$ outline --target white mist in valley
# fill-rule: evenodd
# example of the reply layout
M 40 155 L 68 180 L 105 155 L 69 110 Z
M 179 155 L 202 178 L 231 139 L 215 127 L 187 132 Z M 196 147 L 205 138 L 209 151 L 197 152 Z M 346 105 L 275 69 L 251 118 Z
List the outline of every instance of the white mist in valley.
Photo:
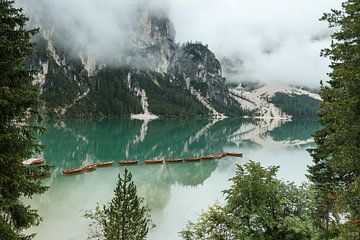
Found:
M 266 83 L 276 82 L 286 84 L 318 87 L 320 80 L 326 80 L 327 76 L 329 61 L 320 57 L 320 50 L 330 45 L 330 38 L 331 32 L 328 28 L 327 23 L 318 21 L 324 12 L 329 12 L 331 8 L 338 8 L 341 2 L 337 0 L 256 0 L 252 1 L 238 0 L 229 0 L 223 1 L 211 0 L 72 0 L 16 0 L 17 4 L 25 9 L 26 13 L 30 15 L 33 25 L 45 28 L 54 27 L 58 30 L 67 32 L 68 36 L 64 39 L 63 44 L 76 50 L 80 49 L 84 52 L 100 57 L 111 57 L 129 54 L 134 46 L 135 37 L 141 16 L 140 12 L 146 9 L 156 14 L 161 14 L 169 18 L 173 22 L 177 33 L 176 41 L 182 43 L 189 41 L 200 41 L 208 45 L 218 58 L 223 60 L 225 70 L 224 73 L 230 82 L 255 81 Z

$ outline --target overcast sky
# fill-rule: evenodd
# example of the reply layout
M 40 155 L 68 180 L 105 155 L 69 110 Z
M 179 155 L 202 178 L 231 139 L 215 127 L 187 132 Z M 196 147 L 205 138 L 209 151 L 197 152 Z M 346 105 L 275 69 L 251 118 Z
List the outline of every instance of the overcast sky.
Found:
M 337 0 L 224 0 L 171 0 L 170 9 L 170 16 L 173 20 L 177 31 L 177 41 L 199 40 L 209 44 L 209 48 L 213 50 L 219 58 L 224 57 L 239 57 L 243 62 L 239 79 L 256 80 L 264 82 L 278 82 L 305 85 L 317 88 L 321 79 L 327 79 L 326 74 L 329 63 L 326 59 L 320 57 L 320 49 L 330 46 L 330 33 L 327 23 L 318 21 L 324 12 L 329 12 L 331 8 L 339 9 L 342 1 Z
M 264 82 L 277 82 L 314 87 L 318 87 L 320 80 L 326 79 L 329 61 L 319 56 L 321 49 L 330 46 L 330 32 L 326 23 L 318 21 L 324 12 L 329 12 L 331 8 L 340 8 L 341 0 L 178 0 L 18 0 L 19 4 L 24 5 L 41 15 L 41 7 L 46 8 L 46 12 L 52 17 L 54 22 L 70 28 L 79 41 L 89 41 L 88 45 L 98 51 L 113 53 L 111 46 L 124 42 L 130 37 L 126 34 L 135 20 L 134 18 L 135 4 L 151 5 L 155 8 L 163 8 L 167 10 L 177 32 L 176 41 L 182 43 L 188 41 L 201 41 L 207 44 L 219 59 L 226 58 L 241 60 L 236 67 L 240 74 L 230 79 L 234 81 L 253 80 Z

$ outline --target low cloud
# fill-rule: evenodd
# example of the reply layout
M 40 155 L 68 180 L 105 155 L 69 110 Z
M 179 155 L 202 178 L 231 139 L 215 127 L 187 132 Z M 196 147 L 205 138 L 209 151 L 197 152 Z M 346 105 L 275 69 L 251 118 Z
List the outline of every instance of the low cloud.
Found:
M 341 4 L 340 0 L 227 0 L 223 1 L 215 0 L 30 0 L 16 0 L 17 4 L 25 8 L 26 12 L 30 14 L 35 25 L 40 24 L 54 25 L 67 30 L 70 37 L 63 43 L 77 47 L 84 47 L 90 52 L 100 56 L 108 56 L 125 52 L 131 48 L 132 33 L 139 23 L 139 8 L 148 8 L 167 12 L 169 17 L 173 21 L 177 33 L 176 41 L 181 43 L 189 41 L 201 41 L 209 45 L 210 49 L 214 51 L 219 59 L 229 59 L 234 61 L 234 74 L 227 76 L 231 82 L 249 81 L 276 82 L 313 87 L 319 86 L 320 80 L 326 80 L 327 76 L 329 61 L 319 56 L 321 49 L 330 46 L 330 31 L 326 23 L 318 21 L 324 12 L 329 12 L 331 8 L 339 9 Z
M 305 85 L 311 87 L 318 87 L 320 80 L 327 80 L 329 60 L 320 57 L 320 50 L 330 45 L 330 31 L 327 24 L 318 20 L 324 12 L 329 12 L 331 8 L 339 9 L 341 5 L 341 0 L 255 0 L 251 1 L 243 0 L 228 0 L 224 1 L 212 0 L 177 0 L 172 2 L 170 15 L 174 22 L 177 32 L 177 40 L 182 42 L 190 40 L 199 40 L 209 44 L 210 49 L 214 51 L 219 58 L 228 58 L 237 60 L 243 64 L 238 66 L 238 75 L 227 76 L 232 81 L 244 81 L 248 80 L 266 82 L 276 82 L 297 85 Z
M 76 53 L 80 51 L 101 58 L 116 58 L 126 54 L 133 49 L 134 45 L 135 34 L 140 26 L 140 18 L 144 9 L 154 12 L 157 14 L 163 14 L 167 11 L 166 2 L 161 0 L 30 0 L 17 0 L 16 2 L 19 6 L 24 8 L 26 14 L 30 16 L 32 26 L 39 27 L 43 30 L 50 30 L 54 29 L 54 32 L 60 40 L 62 44 L 73 49 Z

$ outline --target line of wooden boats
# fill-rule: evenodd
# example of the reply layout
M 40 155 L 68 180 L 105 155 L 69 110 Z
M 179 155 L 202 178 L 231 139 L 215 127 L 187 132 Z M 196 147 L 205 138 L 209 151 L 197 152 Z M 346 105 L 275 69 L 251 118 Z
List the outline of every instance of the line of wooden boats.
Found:
M 144 160 L 145 165 L 146 164 L 158 164 L 169 163 L 190 162 L 195 162 L 203 160 L 207 160 L 218 159 L 228 156 L 241 157 L 244 155 L 242 153 L 228 152 L 222 152 L 214 155 L 210 155 L 198 157 L 190 158 L 182 158 L 159 160 Z M 88 165 L 84 167 L 79 168 L 75 168 L 63 171 L 63 174 L 68 175 L 79 173 L 86 171 L 92 171 L 96 169 L 98 167 L 106 167 L 111 166 L 114 164 L 114 160 L 109 162 L 100 162 Z M 134 165 L 138 164 L 139 160 L 124 160 L 117 163 L 120 165 Z

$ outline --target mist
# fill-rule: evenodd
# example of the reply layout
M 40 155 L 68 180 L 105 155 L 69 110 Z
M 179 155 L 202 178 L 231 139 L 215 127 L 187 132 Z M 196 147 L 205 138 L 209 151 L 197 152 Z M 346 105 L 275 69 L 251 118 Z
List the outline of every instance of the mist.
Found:
M 305 85 L 311 87 L 318 87 L 320 80 L 327 80 L 327 76 L 329 61 L 324 58 L 320 57 L 320 50 L 330 46 L 330 37 L 331 33 L 326 22 L 322 22 L 318 20 L 325 12 L 329 12 L 331 8 L 339 9 L 341 5 L 341 0 L 254 0 L 250 1 L 242 0 L 228 0 L 224 1 L 210 0 L 181 0 L 171 2 L 171 15 L 177 31 L 177 39 L 182 42 L 189 40 L 199 40 L 207 43 L 219 58 L 239 59 L 242 63 L 237 69 L 238 74 L 227 76 L 229 81 L 258 81 L 266 83 L 271 83 L 275 82 L 294 85 Z
M 136 47 L 140 47 L 133 43 L 139 30 L 144 10 L 153 14 L 166 14 L 167 10 L 165 1 L 159 0 L 57 0 L 16 0 L 18 6 L 23 8 L 26 14 L 30 16 L 30 27 L 40 27 L 41 32 L 47 31 L 57 34 L 57 39 L 60 39 L 62 45 L 73 50 L 77 55 L 79 53 L 92 56 L 102 60 L 105 59 L 118 58 L 130 53 Z
M 256 81 L 267 83 L 280 83 L 294 85 L 304 85 L 310 87 L 318 87 L 320 80 L 327 80 L 329 60 L 320 57 L 320 50 L 329 46 L 331 33 L 326 22 L 322 22 L 318 20 L 324 12 L 329 12 L 331 8 L 339 9 L 341 5 L 341 0 L 255 0 L 251 1 L 241 0 L 228 0 L 222 1 L 212 0 L 116 0 L 17 0 L 18 5 L 24 7 L 26 11 L 37 17 L 32 19 L 35 24 L 44 24 L 44 18 L 49 25 L 53 24 L 61 28 L 66 28 L 72 38 L 66 40 L 67 44 L 73 46 L 81 46 L 92 54 L 99 56 L 108 56 L 115 53 L 124 53 L 132 47 L 133 34 L 139 22 L 139 8 L 148 8 L 168 16 L 174 24 L 176 32 L 176 42 L 183 43 L 189 41 L 200 41 L 208 45 L 219 59 L 226 59 L 233 62 L 232 74 L 225 74 L 229 82 Z

